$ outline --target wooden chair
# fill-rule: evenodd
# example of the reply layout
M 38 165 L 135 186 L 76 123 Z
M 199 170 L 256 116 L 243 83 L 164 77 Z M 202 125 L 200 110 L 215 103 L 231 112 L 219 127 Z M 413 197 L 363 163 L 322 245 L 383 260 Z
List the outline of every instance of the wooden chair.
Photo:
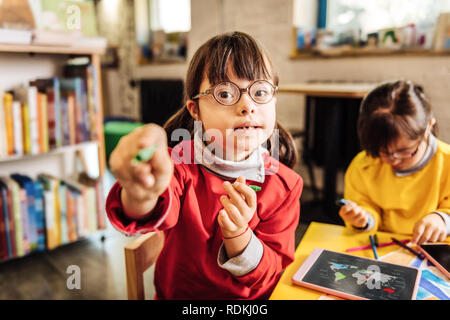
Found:
M 128 299 L 131 300 L 145 300 L 144 281 L 143 274 L 148 268 L 154 264 L 164 245 L 164 236 L 162 231 L 159 236 L 156 232 L 152 232 L 140 236 L 135 240 L 125 246 L 124 250 L 125 256 L 126 272 Z

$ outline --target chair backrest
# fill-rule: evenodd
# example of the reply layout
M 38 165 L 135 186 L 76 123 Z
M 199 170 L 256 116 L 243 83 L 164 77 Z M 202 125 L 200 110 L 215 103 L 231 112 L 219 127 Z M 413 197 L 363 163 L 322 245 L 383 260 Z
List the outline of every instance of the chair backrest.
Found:
M 132 242 L 126 245 L 124 249 L 125 257 L 126 271 L 128 298 L 130 300 L 145 300 L 143 274 L 148 268 L 154 264 L 164 245 L 164 236 L 162 232 L 158 233 L 152 232 L 147 234 L 142 235 Z

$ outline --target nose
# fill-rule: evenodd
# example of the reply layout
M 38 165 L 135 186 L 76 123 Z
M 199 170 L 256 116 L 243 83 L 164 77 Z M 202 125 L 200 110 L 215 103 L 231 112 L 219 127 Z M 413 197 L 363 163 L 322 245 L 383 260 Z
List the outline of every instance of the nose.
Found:
M 238 111 L 239 115 L 245 116 L 250 114 L 254 114 L 256 111 L 256 107 L 254 102 L 251 98 L 247 92 L 243 92 L 240 99 L 237 104 L 238 106 Z
M 403 161 L 400 159 L 398 159 L 390 157 L 385 157 L 384 156 L 383 161 L 391 165 L 397 165 L 401 162 Z

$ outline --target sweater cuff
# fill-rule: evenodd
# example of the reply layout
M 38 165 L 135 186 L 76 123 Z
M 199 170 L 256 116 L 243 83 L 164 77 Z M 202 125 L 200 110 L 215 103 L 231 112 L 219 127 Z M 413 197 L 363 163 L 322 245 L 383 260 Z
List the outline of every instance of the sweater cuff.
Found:
M 249 273 L 255 269 L 259 264 L 262 258 L 263 254 L 263 246 L 259 239 L 254 235 L 253 230 L 252 232 L 251 238 L 247 246 L 241 254 L 232 258 L 228 259 L 225 248 L 223 242 L 219 250 L 217 261 L 219 267 L 228 271 L 235 276 L 243 276 Z
M 157 231 L 160 225 L 162 224 L 169 214 L 172 202 L 172 195 L 170 189 L 170 185 L 160 197 L 154 209 L 146 215 L 150 216 L 144 220 L 134 220 L 127 217 L 124 212 L 120 194 L 121 194 L 122 188 L 119 183 L 116 183 L 110 191 L 105 206 L 107 215 L 113 227 L 126 236 L 132 236 L 140 234 L 144 234 L 150 232 Z
M 450 234 L 450 215 L 446 213 L 438 211 L 434 211 L 432 212 L 437 214 L 443 219 L 446 226 L 446 235 L 449 236 Z

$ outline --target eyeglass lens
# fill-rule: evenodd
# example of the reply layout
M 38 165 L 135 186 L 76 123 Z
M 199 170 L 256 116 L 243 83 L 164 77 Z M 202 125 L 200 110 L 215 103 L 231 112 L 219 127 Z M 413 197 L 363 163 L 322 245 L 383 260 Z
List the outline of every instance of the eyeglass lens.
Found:
M 241 90 L 243 91 L 246 89 L 243 90 L 233 83 L 229 82 L 223 82 L 216 86 L 213 93 L 215 99 L 220 103 L 224 105 L 232 105 L 238 102 L 240 98 L 241 94 Z M 271 84 L 265 81 L 255 81 L 248 89 L 249 94 L 253 101 L 257 103 L 262 104 L 269 102 L 272 98 L 274 93 L 274 89 Z

